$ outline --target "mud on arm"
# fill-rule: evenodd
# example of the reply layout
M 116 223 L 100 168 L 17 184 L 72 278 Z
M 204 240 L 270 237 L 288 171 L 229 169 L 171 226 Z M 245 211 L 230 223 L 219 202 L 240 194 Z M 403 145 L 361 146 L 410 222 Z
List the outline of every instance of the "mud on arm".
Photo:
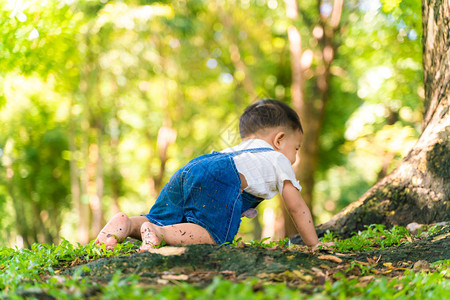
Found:
M 297 188 L 296 189 L 290 181 L 285 181 L 284 184 L 282 194 L 286 206 L 288 211 L 292 218 L 296 226 L 299 233 L 306 245 L 312 248 L 318 244 L 319 242 L 315 229 L 310 211 Z

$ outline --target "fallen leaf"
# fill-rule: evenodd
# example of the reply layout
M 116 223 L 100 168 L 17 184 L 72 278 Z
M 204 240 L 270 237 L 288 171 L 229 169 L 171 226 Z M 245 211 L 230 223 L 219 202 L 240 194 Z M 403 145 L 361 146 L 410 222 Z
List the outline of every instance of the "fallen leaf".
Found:
M 189 276 L 184 274 L 176 275 L 169 274 L 167 275 L 162 275 L 161 278 L 167 280 L 188 280 Z
M 433 240 L 434 241 L 438 241 L 443 239 L 449 236 L 450 236 L 450 232 L 434 237 Z
M 367 276 L 364 276 L 358 279 L 361 281 L 370 281 L 376 278 L 374 277 L 376 276 L 371 275 Z
M 387 263 L 383 263 L 383 266 L 390 268 L 394 268 L 392 267 L 392 263 L 388 262 Z
M 368 282 L 362 281 L 357 282 L 354 286 L 360 288 L 365 288 L 367 286 Z
M 75 261 L 74 259 L 71 263 L 71 267 L 73 267 L 79 264 L 81 261 L 77 256 L 75 259 Z
M 314 274 L 316 278 L 315 277 L 317 284 L 321 285 L 325 284 L 326 279 L 327 275 L 320 269 L 314 267 L 313 266 L 311 270 L 316 274 Z
M 168 246 L 157 249 L 149 249 L 148 252 L 158 254 L 165 256 L 171 256 L 184 254 L 187 248 L 185 247 L 171 247 Z
M 317 276 L 325 276 L 325 275 L 322 270 L 318 268 L 312 267 L 311 269 L 315 274 Z
M 223 270 L 225 271 L 220 271 L 219 274 L 228 275 L 235 275 L 236 273 L 236 271 L 228 270 Z
M 291 273 L 293 276 L 303 280 L 307 282 L 311 282 L 313 279 L 314 278 L 310 275 L 305 274 L 302 272 L 298 270 L 293 270 Z M 289 276 L 289 273 L 286 274 Z M 288 270 L 287 272 L 289 272 Z
M 348 256 L 352 256 L 354 254 L 350 253 L 346 254 L 347 253 L 335 253 L 335 255 L 344 257 Z
M 167 274 L 185 274 L 194 272 L 194 268 L 191 266 L 175 266 L 177 267 L 170 268 L 170 273 Z
M 362 265 L 368 266 L 372 264 L 373 263 L 368 262 L 370 263 L 364 262 L 363 262 L 355 260 L 354 262 L 355 262 Z M 368 260 L 370 259 L 369 257 Z
M 381 255 L 378 257 L 374 256 L 373 258 L 367 257 L 367 260 L 370 265 L 377 265 L 380 259 L 381 259 Z
M 318 259 L 331 261 L 337 263 L 342 263 L 342 259 L 339 258 L 335 256 L 331 255 L 320 255 L 322 256 L 318 256 Z
M 259 273 L 258 272 L 257 277 L 262 278 L 266 278 L 270 276 L 269 274 L 265 273 Z
M 165 285 L 169 283 L 169 280 L 163 279 L 157 279 L 157 283 L 161 285 Z

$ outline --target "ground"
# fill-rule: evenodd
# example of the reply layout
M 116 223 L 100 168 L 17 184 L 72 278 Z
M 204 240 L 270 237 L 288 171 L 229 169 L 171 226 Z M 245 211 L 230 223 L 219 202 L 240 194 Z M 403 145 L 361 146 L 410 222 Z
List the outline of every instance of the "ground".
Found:
M 450 259 L 450 226 L 445 226 L 440 231 L 427 237 L 410 239 L 399 246 L 362 252 L 350 252 L 342 253 L 331 251 L 321 251 L 310 254 L 305 247 L 298 245 L 288 247 L 277 245 L 270 247 L 246 245 L 242 243 L 232 246 L 193 245 L 176 247 L 164 247 L 148 252 L 116 257 L 103 258 L 87 263 L 76 261 L 72 262 L 73 267 L 63 270 L 62 274 L 72 275 L 78 271 L 85 278 L 105 284 L 119 271 L 123 277 L 135 274 L 140 276 L 140 284 L 150 288 L 158 289 L 168 285 L 186 282 L 199 287 L 208 286 L 217 275 L 237 283 L 250 278 L 259 278 L 260 285 L 280 282 L 284 282 L 290 287 L 295 287 L 307 293 L 322 285 L 327 281 L 334 282 L 338 280 L 336 274 L 341 273 L 348 279 L 356 278 L 362 286 L 379 276 L 396 277 L 402 275 L 406 269 L 429 271 L 431 263 L 442 260 Z M 253 288 L 257 290 L 261 287 L 257 285 Z

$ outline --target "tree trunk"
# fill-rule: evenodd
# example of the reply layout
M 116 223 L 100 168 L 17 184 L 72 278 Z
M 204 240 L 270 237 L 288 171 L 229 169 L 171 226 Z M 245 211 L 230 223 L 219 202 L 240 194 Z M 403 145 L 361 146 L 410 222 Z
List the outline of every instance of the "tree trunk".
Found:
M 83 243 L 87 243 L 88 229 L 89 227 L 87 222 L 87 218 L 84 217 L 84 207 L 87 205 L 82 202 L 81 193 L 81 188 L 79 174 L 79 169 L 76 154 L 77 148 L 75 138 L 76 133 L 74 116 L 70 113 L 69 120 L 69 149 L 71 154 L 70 161 L 70 168 L 71 188 L 72 200 L 79 219 L 77 229 L 77 240 Z M 71 113 L 73 106 L 73 99 L 70 106 L 70 111 Z
M 7 177 L 7 187 L 10 198 L 11 196 L 13 207 L 14 207 L 16 224 L 17 235 L 22 238 L 24 245 L 18 245 L 20 247 L 25 245 L 29 249 L 33 241 L 30 237 L 30 232 L 27 225 L 27 216 L 23 213 L 25 210 L 23 205 L 23 201 L 21 201 L 15 196 L 13 178 L 14 172 L 10 165 L 7 165 L 6 171 Z
M 304 76 L 301 63 L 302 51 L 302 42 L 301 35 L 297 27 L 290 25 L 287 32 L 288 36 L 290 55 L 292 79 L 291 86 L 291 100 L 295 110 L 300 117 L 302 121 L 305 121 L 305 115 L 303 114 L 305 105 L 304 98 Z M 297 230 L 287 210 L 281 197 L 279 197 L 280 201 L 281 215 L 284 220 L 284 235 L 288 237 L 296 234 Z M 296 0 L 285 0 L 286 10 L 286 16 L 294 22 L 298 21 L 298 8 Z M 299 170 L 304 170 L 299 167 L 299 163 L 294 165 L 295 173 L 301 177 Z M 310 207 L 311 199 L 307 197 L 306 202 Z M 296 160 L 300 160 L 298 156 Z
M 436 222 L 450 220 L 450 123 L 449 106 L 450 84 L 450 70 L 449 66 L 450 58 L 450 36 L 448 30 L 450 12 L 449 0 L 432 0 L 423 2 L 423 56 L 425 95 L 423 129 L 421 136 L 416 144 L 398 167 L 369 190 L 358 200 L 347 207 L 327 223 L 317 226 L 319 235 L 327 230 L 345 236 L 362 229 L 364 225 L 377 223 L 389 226 L 398 225 L 404 226 L 411 222 L 424 223 L 428 224 Z
M 291 95 L 293 106 L 299 115 L 304 127 L 304 135 L 302 145 L 300 152 L 300 157 L 294 167 L 297 176 L 303 188 L 302 193 L 303 199 L 311 210 L 313 199 L 313 191 L 315 183 L 314 176 L 318 163 L 318 157 L 320 146 L 320 137 L 322 129 L 325 106 L 329 98 L 330 78 L 330 69 L 337 47 L 335 41 L 335 34 L 340 23 L 343 3 L 343 0 L 334 0 L 332 12 L 329 16 L 325 16 L 321 15 L 319 25 L 312 22 L 308 24 L 319 44 L 319 48 L 316 54 L 320 63 L 314 70 L 315 75 L 314 90 L 308 97 L 305 97 L 305 80 L 304 71 L 311 67 L 311 63 L 302 62 L 303 55 L 307 56 L 308 52 L 303 52 L 302 47 L 301 36 L 298 29 L 294 26 L 289 26 L 288 31 L 288 35 L 291 58 L 292 81 L 291 88 Z M 287 17 L 295 23 L 299 19 L 297 2 L 294 0 L 285 0 Z M 294 235 L 298 232 L 293 222 L 283 205 L 281 205 L 285 223 L 285 233 L 287 237 Z M 323 2 L 318 0 L 317 6 L 320 16 L 320 7 Z M 310 49 L 309 53 L 313 53 Z
M 103 193 L 104 189 L 104 177 L 102 149 L 102 137 L 103 133 L 101 128 L 96 128 L 97 139 L 96 152 L 94 157 L 95 171 L 95 178 L 93 178 L 93 186 L 95 186 L 95 193 L 90 198 L 90 205 L 92 213 L 92 220 L 91 233 L 95 235 L 97 233 L 102 229 L 102 225 L 104 221 L 102 206 Z
M 116 111 L 114 118 L 111 120 L 110 125 L 111 138 L 110 142 L 111 160 L 111 164 L 112 168 L 111 173 L 112 177 L 111 181 L 112 191 L 112 196 L 113 200 L 111 208 L 111 216 L 121 211 L 119 199 L 121 193 L 120 188 L 121 190 L 121 177 L 119 172 L 118 163 L 118 155 L 119 153 L 118 148 L 119 144 L 120 128 L 117 113 Z

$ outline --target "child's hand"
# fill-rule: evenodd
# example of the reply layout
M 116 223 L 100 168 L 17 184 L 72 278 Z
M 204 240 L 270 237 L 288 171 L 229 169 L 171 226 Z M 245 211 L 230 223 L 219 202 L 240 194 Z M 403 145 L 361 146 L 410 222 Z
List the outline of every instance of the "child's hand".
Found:
M 319 250 L 333 250 L 335 245 L 334 242 L 330 242 L 322 243 L 324 242 L 320 242 L 313 246 L 310 246 L 309 248 L 311 252 L 315 252 Z

